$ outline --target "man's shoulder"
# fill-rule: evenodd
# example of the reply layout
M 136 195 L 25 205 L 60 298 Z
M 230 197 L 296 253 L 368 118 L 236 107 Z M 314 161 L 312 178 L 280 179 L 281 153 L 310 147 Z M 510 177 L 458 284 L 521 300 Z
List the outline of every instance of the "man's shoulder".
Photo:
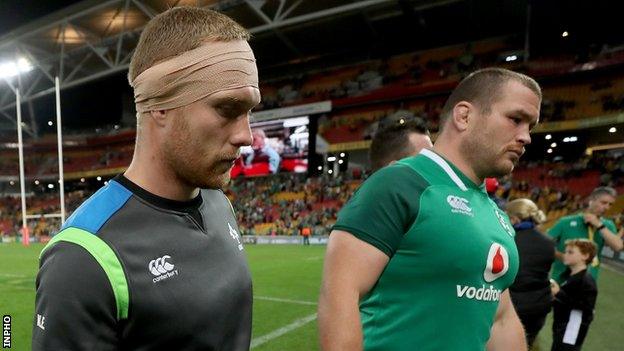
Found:
M 583 223 L 582 214 L 576 213 L 577 214 L 573 214 L 561 217 L 557 222 L 557 224 L 568 224 L 571 226 L 579 225 Z
M 73 227 L 78 228 L 93 233 L 97 233 L 104 223 L 118 211 L 132 196 L 132 192 L 116 181 L 112 180 L 105 186 L 100 189 L 79 206 L 67 220 L 62 229 Z

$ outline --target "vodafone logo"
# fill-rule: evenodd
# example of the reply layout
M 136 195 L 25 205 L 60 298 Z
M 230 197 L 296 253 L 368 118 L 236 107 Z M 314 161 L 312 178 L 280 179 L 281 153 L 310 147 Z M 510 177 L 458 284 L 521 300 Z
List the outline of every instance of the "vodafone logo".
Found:
M 484 272 L 484 280 L 489 283 L 497 279 L 502 276 L 508 271 L 509 267 L 509 260 L 508 253 L 505 248 L 501 245 L 497 243 L 493 243 L 490 247 L 488 255 Z

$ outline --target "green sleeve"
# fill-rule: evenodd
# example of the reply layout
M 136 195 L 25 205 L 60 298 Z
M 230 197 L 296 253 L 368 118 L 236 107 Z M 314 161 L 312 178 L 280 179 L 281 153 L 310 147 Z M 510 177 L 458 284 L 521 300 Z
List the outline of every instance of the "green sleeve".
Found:
M 605 224 L 606 228 L 610 230 L 611 232 L 616 234 L 617 233 L 617 229 L 614 222 L 611 220 L 604 220 L 603 223 Z
M 414 170 L 404 165 L 396 164 L 381 169 L 364 182 L 340 212 L 336 223 L 333 229 L 345 231 L 374 246 L 390 257 L 395 253 L 404 235 L 409 229 L 415 220 L 418 213 L 418 207 L 420 195 L 429 184 Z
M 547 233 L 556 242 L 554 243 L 559 243 L 563 231 L 564 223 L 564 219 L 560 219 L 560 220 L 556 222 L 554 226 L 549 229 Z

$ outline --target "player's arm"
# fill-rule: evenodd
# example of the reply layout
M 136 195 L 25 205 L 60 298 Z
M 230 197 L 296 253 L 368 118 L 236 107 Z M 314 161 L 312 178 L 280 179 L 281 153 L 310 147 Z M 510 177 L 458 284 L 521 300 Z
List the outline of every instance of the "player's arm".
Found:
M 117 350 L 116 307 L 114 295 L 106 274 L 94 258 L 83 248 L 73 243 L 59 242 L 47 250 L 42 257 L 39 271 L 36 282 L 36 290 L 35 313 L 33 321 L 32 350 Z
M 615 228 L 612 229 L 606 225 L 599 230 L 598 231 L 603 238 L 605 242 L 609 247 L 615 251 L 620 251 L 624 249 L 624 242 L 621 236 L 615 233 Z
M 564 260 L 563 259 L 563 253 L 558 250 L 557 247 L 559 242 L 560 242 L 563 229 L 563 223 L 560 219 L 553 227 L 549 229 L 547 233 L 555 243 L 555 258 L 560 261 Z
M 331 234 L 326 253 L 318 312 L 318 317 L 321 349 L 326 351 L 337 350 L 363 350 L 363 337 L 359 309 L 359 302 L 363 295 L 369 292 L 379 277 L 389 260 L 388 256 L 377 248 L 363 241 L 344 231 L 334 230 Z
M 491 332 L 490 339 L 487 344 L 487 351 L 498 351 L 502 350 L 517 351 L 521 350 L 526 351 L 527 347 L 524 330 L 513 306 L 508 289 L 501 294 L 501 299 L 495 317 L 494 323 Z
M 377 171 L 363 184 L 341 211 L 330 237 L 325 259 L 323 280 L 319 304 L 319 329 L 322 350 L 362 350 L 363 334 L 359 310 L 360 299 L 374 286 L 388 262 L 400 245 L 404 234 L 414 221 L 418 211 L 418 201 L 411 201 L 412 197 L 417 199 L 423 187 L 422 177 L 406 166 L 396 164 Z

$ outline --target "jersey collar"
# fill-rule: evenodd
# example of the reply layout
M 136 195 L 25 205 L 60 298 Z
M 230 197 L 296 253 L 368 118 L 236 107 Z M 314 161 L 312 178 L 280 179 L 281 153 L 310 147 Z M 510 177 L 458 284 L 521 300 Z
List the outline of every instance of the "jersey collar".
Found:
M 483 186 L 478 186 L 464 174 L 456 167 L 451 163 L 446 160 L 441 156 L 436 153 L 432 150 L 428 149 L 422 149 L 420 154 L 428 158 L 438 165 L 449 177 L 462 191 L 466 191 L 470 188 L 480 190 Z

